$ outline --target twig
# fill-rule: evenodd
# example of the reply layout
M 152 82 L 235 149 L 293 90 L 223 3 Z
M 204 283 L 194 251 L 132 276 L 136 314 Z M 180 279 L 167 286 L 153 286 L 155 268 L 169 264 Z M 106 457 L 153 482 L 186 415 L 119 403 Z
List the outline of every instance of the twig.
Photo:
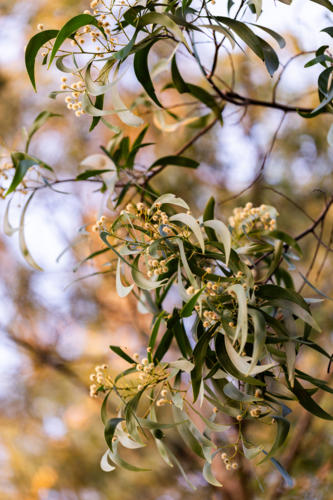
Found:
M 274 134 L 269 150 L 266 153 L 263 161 L 259 171 L 256 177 L 251 183 L 251 184 L 244 189 L 240 192 L 233 196 L 229 197 L 222 201 L 218 204 L 219 206 L 234 199 L 238 197 L 244 193 L 248 190 L 258 181 L 261 176 L 264 169 L 267 161 L 272 151 L 276 141 L 279 132 L 286 116 L 286 113 L 285 113 L 277 129 Z

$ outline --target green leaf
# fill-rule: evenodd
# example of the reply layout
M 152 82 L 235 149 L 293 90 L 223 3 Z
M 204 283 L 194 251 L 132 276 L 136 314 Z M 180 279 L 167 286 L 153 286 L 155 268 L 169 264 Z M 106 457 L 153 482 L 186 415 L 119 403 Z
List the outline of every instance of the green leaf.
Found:
M 93 25 L 99 29 L 105 36 L 104 29 L 98 25 L 98 22 L 96 18 L 90 15 L 86 14 L 81 14 L 76 16 L 67 22 L 61 29 L 58 33 L 50 56 L 49 68 L 52 62 L 58 51 L 61 46 L 67 38 L 82 27 L 88 25 Z
M 132 367 L 118 374 L 115 379 L 115 383 L 123 377 L 124 377 L 131 374 L 136 373 L 137 371 L 136 367 Z
M 139 272 L 137 268 L 131 265 L 109 242 L 107 239 L 110 235 L 106 232 L 102 231 L 100 234 L 100 237 L 105 244 L 112 250 L 113 250 L 118 257 L 130 267 L 136 271 Z
M 101 469 L 105 472 L 109 472 L 116 469 L 114 468 L 116 467 L 111 466 L 108 460 L 109 454 L 109 449 L 107 449 L 107 450 L 102 457 L 100 464 Z
M 267 281 L 274 273 L 278 267 L 281 259 L 283 248 L 283 242 L 281 241 L 276 241 L 274 245 L 274 250 L 273 257 L 271 261 L 270 265 L 266 273 L 263 278 L 262 277 L 260 281 Z
M 242 22 L 234 20 L 230 18 L 218 16 L 215 18 L 220 22 L 226 25 L 234 31 L 251 49 L 260 59 L 264 60 L 265 58 L 264 52 L 261 44 L 259 38 L 255 35 L 251 29 Z
M 15 190 L 24 178 L 29 168 L 38 164 L 39 163 L 24 153 L 12 153 L 11 155 L 13 163 L 15 167 L 15 173 L 9 188 L 6 193 L 6 196 Z
M 106 422 L 104 432 L 105 440 L 111 451 L 112 451 L 112 441 L 117 426 L 120 422 L 124 421 L 124 418 L 113 418 Z M 105 399 L 106 400 L 110 393 L 109 393 Z
M 211 464 L 207 461 L 206 461 L 203 468 L 203 476 L 207 482 L 217 487 L 221 487 L 223 486 L 214 476 L 211 469 Z M 220 450 L 218 450 L 213 453 L 212 458 L 213 459 Z
M 267 301 L 267 305 L 270 305 L 274 307 L 280 307 L 283 309 L 285 309 L 304 321 L 305 322 L 310 325 L 319 332 L 321 332 L 321 330 L 314 319 L 305 309 L 291 301 L 280 299 L 275 299 L 268 302 Z
M 286 482 L 289 487 L 293 487 L 294 486 L 293 481 L 290 476 L 282 465 L 276 459 L 272 457 L 273 458 L 270 458 L 271 461 L 277 469 Z M 263 450 L 261 451 L 265 454 L 267 453 Z M 281 1 L 283 0 L 279 0 Z
M 251 309 L 250 308 L 249 313 L 252 318 L 254 326 L 254 343 L 253 347 L 252 360 L 249 367 L 248 372 L 245 374 L 248 375 L 258 363 L 260 357 L 266 341 L 266 325 L 265 320 L 262 314 L 258 311 Z
M 108 421 L 107 410 L 107 401 L 112 391 L 112 388 L 107 394 L 104 399 L 101 408 L 101 419 L 104 426 L 106 425 Z M 112 439 L 111 440 L 112 442 Z
M 256 24 L 250 23 L 246 23 L 249 24 L 264 31 L 270 35 L 276 40 L 282 50 L 286 45 L 286 42 L 284 38 L 280 35 L 274 31 L 269 28 Z
M 211 196 L 207 202 L 203 213 L 203 222 L 214 220 L 215 200 L 213 196 Z M 213 230 L 208 226 L 205 230 L 209 240 L 214 241 L 218 241 L 217 238 L 215 231 Z
M 179 93 L 189 93 L 208 107 L 211 108 L 214 113 L 219 120 L 222 121 L 221 114 L 222 111 L 217 103 L 215 99 L 212 95 L 202 88 L 185 82 L 182 77 L 177 66 L 176 59 L 176 53 L 172 59 L 171 67 L 172 79 L 175 86 Z
M 35 133 L 52 117 L 62 117 L 62 115 L 53 113 L 48 111 L 42 111 L 36 118 L 31 126 L 28 131 L 28 138 L 26 146 L 26 152 L 28 151 L 29 145 L 32 138 Z
M 184 358 L 189 357 L 191 357 L 193 352 L 182 322 L 178 321 L 176 324 L 173 328 L 174 335 L 179 348 L 181 353 Z
M 179 359 L 179 360 L 168 363 L 171 368 L 176 368 L 180 370 L 184 371 L 190 374 L 194 367 L 194 364 L 189 361 L 185 359 Z
M 187 157 L 170 155 L 165 157 L 160 158 L 153 163 L 149 168 L 148 171 L 152 169 L 157 166 L 164 166 L 171 165 L 178 166 L 195 169 L 200 165 L 200 163 Z
M 207 349 L 211 340 L 213 334 L 219 324 L 217 323 L 214 327 L 207 329 L 203 335 L 200 338 L 194 349 L 193 354 L 193 361 L 195 366 L 191 372 L 191 376 L 193 395 L 193 403 L 198 399 L 200 389 L 203 371 L 204 363 L 206 355 Z
M 118 107 L 116 103 L 117 102 L 113 102 L 115 109 L 113 110 L 104 110 L 93 105 L 89 99 L 88 94 L 84 93 L 81 101 L 83 110 L 90 116 L 99 117 L 114 114 L 129 112 L 125 105 Z
M 156 350 L 153 360 L 154 363 L 157 364 L 157 362 L 162 360 L 164 356 L 168 351 L 171 345 L 173 338 L 173 330 L 168 329 L 164 334 Z
M 225 254 L 226 266 L 228 267 L 231 249 L 231 237 L 230 232 L 227 227 L 223 222 L 216 220 L 206 220 L 203 224 L 205 228 L 208 237 L 210 238 L 209 233 L 206 228 L 214 229 L 221 242 L 223 243 Z
M 192 273 L 186 257 L 183 240 L 177 237 L 176 241 L 178 244 L 180 252 L 181 260 L 182 261 L 180 262 L 179 260 L 178 275 L 178 287 L 180 294 L 181 297 L 184 302 L 188 302 L 190 300 L 190 296 L 187 294 L 185 289 L 182 284 L 182 280 L 180 268 L 181 267 L 181 262 L 183 266 L 186 272 L 187 277 L 193 287 L 196 288 L 196 281 Z
M 273 77 L 274 73 L 278 70 L 279 66 L 279 60 L 277 55 L 275 51 L 265 40 L 258 37 L 259 40 L 262 46 L 265 58 L 264 60 L 266 68 L 271 77 Z
M 151 209 L 155 208 L 156 203 L 160 203 L 161 205 L 166 204 L 171 204 L 175 205 L 180 206 L 188 210 L 189 210 L 189 207 L 185 201 L 180 198 L 178 198 L 173 194 L 168 193 L 163 195 L 156 199 L 154 203 L 152 204 Z
M 35 60 L 40 48 L 50 40 L 56 38 L 59 32 L 58 30 L 47 30 L 39 32 L 30 39 L 26 48 L 25 55 L 25 61 L 27 72 L 35 92 L 37 92 L 35 78 Z
M 132 364 L 136 364 L 136 362 L 129 356 L 118 346 L 110 345 L 110 349 L 123 359 L 129 363 Z
M 143 419 L 138 417 L 137 419 L 139 423 L 142 428 L 147 428 L 151 430 L 155 430 L 160 429 L 162 430 L 172 428 L 183 424 L 188 421 L 186 420 L 179 422 L 163 423 L 146 419 Z
M 109 128 L 116 133 L 120 132 L 119 131 L 119 128 L 114 126 L 108 122 L 101 116 L 93 116 L 93 118 L 90 126 L 89 131 L 90 132 L 95 129 L 95 128 L 98 124 L 100 120 L 101 121 Z M 101 95 L 96 97 L 95 102 L 95 108 L 99 110 L 102 110 L 104 105 L 104 95 Z
M 263 234 L 263 236 L 267 235 L 269 237 L 274 238 L 280 240 L 284 242 L 289 246 L 290 246 L 296 250 L 298 254 L 302 257 L 302 251 L 296 240 L 289 235 L 279 230 L 274 230 Z
M 144 444 L 142 441 L 140 436 L 138 432 L 137 426 L 140 425 L 141 426 L 136 415 L 138 404 L 141 397 L 144 391 L 140 390 L 129 402 L 125 408 L 125 412 L 126 428 L 129 434 L 134 441 L 142 445 Z
M 136 76 L 138 80 L 141 84 L 148 95 L 158 106 L 163 108 L 163 106 L 158 99 L 156 95 L 154 87 L 150 75 L 148 65 L 148 56 L 149 52 L 152 47 L 158 40 L 155 39 L 149 44 L 135 54 L 134 59 L 134 71 Z
M 266 384 L 258 379 L 256 379 L 250 376 L 246 376 L 238 370 L 231 360 L 228 354 L 226 347 L 226 342 L 229 342 L 231 348 L 232 348 L 231 344 L 228 338 L 220 333 L 218 333 L 215 340 L 216 354 L 217 358 L 219 361 L 223 370 L 233 377 L 246 383 L 254 385 L 263 386 Z M 238 356 L 236 352 L 235 351 L 235 355 Z
M 171 459 L 176 465 L 180 471 L 189 487 L 193 490 L 196 490 L 197 488 L 191 482 L 188 478 L 183 468 L 177 459 L 174 455 L 169 448 L 166 447 L 166 445 L 163 445 L 165 449 L 171 458 Z
M 233 49 L 235 46 L 235 40 L 231 33 L 228 29 L 221 27 L 223 26 L 217 25 L 209 24 L 207 25 L 201 25 L 202 28 L 213 29 L 211 30 L 216 31 L 222 34 L 226 37 L 227 37 Z
M 105 85 L 100 85 L 99 83 L 95 83 L 91 76 L 91 73 L 90 73 L 93 62 L 91 62 L 87 67 L 87 69 L 85 75 L 85 82 L 86 88 L 88 93 L 94 96 L 98 96 L 104 94 L 112 89 L 121 79 L 125 74 L 127 70 L 124 71 L 121 76 L 116 79 L 112 81 L 112 83 Z
M 118 261 L 116 275 L 116 288 L 118 296 L 122 298 L 126 297 L 132 290 L 134 286 L 134 282 L 132 285 L 128 286 L 124 286 L 121 281 L 121 261 L 119 258 Z
M 270 393 L 278 397 L 285 399 L 297 400 L 297 397 L 285 386 L 280 382 L 273 377 L 268 376 L 264 378 L 267 385 L 267 386 L 266 390 Z
M 27 263 L 34 269 L 36 270 L 43 271 L 43 269 L 39 267 L 31 255 L 27 247 L 25 239 L 24 230 L 24 222 L 26 211 L 33 197 L 35 192 L 33 192 L 29 198 L 22 212 L 20 220 L 19 229 L 19 246 L 22 254 Z
M 249 448 L 245 446 L 244 440 L 242 440 L 243 450 L 244 455 L 247 460 L 251 460 L 257 456 L 261 453 L 263 449 L 263 445 L 256 447 Z
M 262 464 L 268 460 L 276 454 L 283 445 L 287 438 L 290 428 L 290 422 L 283 417 L 276 415 L 272 416 L 276 420 L 277 426 L 277 432 L 276 436 L 275 441 L 270 451 L 263 460 L 256 465 Z
M 205 287 L 204 287 L 196 293 L 185 305 L 181 311 L 180 313 L 180 317 L 182 318 L 191 316 L 193 312 L 195 306 L 199 298 L 205 289 Z
M 156 341 L 160 325 L 162 320 L 165 315 L 165 311 L 162 311 L 157 318 L 155 323 L 149 340 L 148 347 L 149 349 L 150 347 L 152 352 L 153 351 Z M 148 353 L 148 357 L 150 362 L 152 362 L 152 354 L 150 353 Z
M 133 472 L 149 471 L 152 469 L 144 469 L 133 466 L 124 460 L 120 457 L 117 451 L 117 447 L 118 443 L 116 442 L 114 446 L 114 451 L 109 450 L 109 456 L 112 461 L 117 465 L 122 468 Z
M 235 408 L 227 405 L 228 404 L 222 404 L 219 400 L 209 397 L 205 394 L 205 398 L 209 401 L 212 406 L 218 408 L 221 412 L 225 414 L 233 417 L 237 417 L 240 413 L 240 409 Z
M 238 303 L 238 309 L 237 324 L 235 333 L 234 338 L 234 345 L 238 337 L 241 333 L 241 341 L 240 352 L 242 352 L 244 348 L 247 341 L 248 329 L 247 299 L 246 294 L 244 289 L 240 284 L 233 285 L 226 290 L 227 293 L 232 291 L 236 294 Z
M 152 290 L 160 287 L 164 285 L 166 280 L 154 282 L 144 277 L 140 271 L 139 272 L 138 266 L 140 255 L 138 255 L 135 259 L 133 263 L 132 270 L 132 276 L 133 280 L 138 287 L 144 290 Z
M 246 393 L 242 392 L 238 389 L 235 386 L 231 381 L 224 386 L 223 390 L 226 396 L 227 396 L 233 400 L 242 402 L 246 403 L 250 403 L 254 401 L 258 401 L 262 402 L 263 400 L 264 399 L 260 398 L 246 394 Z
M 180 213 L 178 214 L 174 215 L 169 218 L 170 222 L 174 222 L 175 221 L 183 223 L 183 224 L 188 226 L 192 231 L 196 237 L 201 247 L 202 253 L 205 253 L 205 249 L 203 236 L 200 227 L 195 218 L 191 215 Z M 181 239 L 176 241 L 181 242 Z M 184 266 L 184 261 L 183 264 Z
M 311 284 L 303 274 L 299 272 L 299 273 L 303 279 L 315 292 L 324 297 L 330 300 L 333 300 L 332 298 L 320 291 Z
M 92 177 L 99 175 L 103 173 L 113 171 L 109 169 L 97 169 L 95 170 L 88 170 L 78 175 L 76 178 L 77 181 L 85 180 Z
M 11 198 L 8 202 L 5 213 L 4 218 L 4 223 L 3 227 L 4 229 L 4 233 L 8 236 L 12 236 L 15 232 L 19 230 L 19 227 L 15 228 L 12 227 L 9 221 L 9 210 L 10 204 L 13 198 Z
M 327 420 L 333 420 L 333 416 L 332 416 L 322 409 L 311 397 L 308 393 L 298 381 L 299 380 L 295 379 L 294 387 L 289 389 L 295 394 L 298 399 L 302 407 L 303 407 L 312 414 L 322 419 Z
M 205 457 L 202 450 L 202 446 L 190 430 L 187 423 L 177 426 L 177 430 L 184 441 L 189 448 L 199 457 L 204 459 Z M 172 410 L 174 417 L 175 421 L 179 421 L 184 420 L 183 416 L 183 412 L 174 404 L 172 406 Z
M 333 12 L 333 7 L 332 3 L 328 0 L 309 0 L 320 5 L 324 7 L 325 7 L 332 12 Z
M 56 67 L 61 71 L 68 74 L 72 73 L 76 73 L 80 72 L 86 68 L 89 63 L 87 62 L 81 67 L 73 66 L 75 67 L 68 67 L 64 65 L 63 60 L 63 59 L 67 57 L 72 54 L 65 54 L 65 55 L 58 57 L 56 61 Z

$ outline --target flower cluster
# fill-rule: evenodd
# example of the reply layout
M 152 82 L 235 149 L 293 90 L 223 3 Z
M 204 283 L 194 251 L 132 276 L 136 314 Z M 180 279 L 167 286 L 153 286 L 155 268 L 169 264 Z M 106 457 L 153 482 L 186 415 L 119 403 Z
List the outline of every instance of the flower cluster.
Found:
M 274 404 L 280 405 L 279 399 L 298 397 L 294 354 L 289 355 L 292 346 L 284 323 L 286 303 L 300 322 L 319 329 L 309 311 L 308 305 L 300 295 L 275 283 L 275 265 L 281 261 L 285 242 L 300 254 L 301 250 L 292 237 L 274 229 L 277 213 L 274 207 L 261 205 L 258 209 L 248 202 L 244 209 L 237 209 L 232 218 L 233 228 L 228 227 L 221 221 L 215 219 L 210 206 L 206 207 L 202 222 L 193 217 L 190 208 L 185 201 L 169 193 L 158 198 L 150 207 L 146 202 L 128 203 L 111 225 L 104 216 L 93 225 L 93 230 L 100 233 L 104 245 L 118 256 L 116 286 L 119 296 L 123 297 L 132 292 L 154 316 L 153 327 L 145 358 L 136 353 L 131 358 L 118 347 L 110 346 L 113 351 L 130 364 L 130 368 L 113 378 L 98 367 L 92 379 L 91 396 L 106 392 L 106 398 L 112 391 L 120 401 L 118 416 L 123 417 L 127 425 L 118 432 L 127 432 L 126 437 L 142 445 L 141 434 L 135 430 L 138 425 L 149 427 L 158 443 L 165 436 L 159 426 L 157 408 L 172 405 L 173 422 L 163 425 L 162 429 L 180 425 L 196 442 L 195 449 L 202 446 L 222 449 L 226 445 L 218 441 L 215 445 L 208 436 L 210 431 L 222 432 L 228 429 L 230 420 L 239 430 L 237 442 L 227 445 L 236 449 L 233 456 L 221 455 L 227 471 L 239 468 L 235 458 L 239 451 L 249 460 L 262 451 L 264 445 L 256 446 L 244 440 L 242 433 L 245 420 L 254 425 L 270 425 L 276 422 L 279 435 L 287 436 L 291 424 L 285 417 L 275 414 Z M 171 311 L 163 310 L 163 303 L 173 284 L 177 284 L 178 293 L 182 304 Z M 208 419 L 193 406 L 198 398 L 211 404 L 212 416 Z M 205 423 L 206 429 L 202 434 L 190 418 L 194 410 Z M 170 360 L 173 338 L 175 349 L 179 348 L 178 359 L 169 363 L 163 359 L 167 352 Z M 142 418 L 137 414 L 140 398 L 144 393 L 146 409 Z M 193 316 L 193 329 L 188 332 L 184 319 Z M 225 413 L 229 416 L 228 426 L 218 422 Z M 176 213 L 168 205 L 182 206 L 183 212 Z M 272 449 L 276 452 L 283 444 L 279 439 Z M 267 272 L 272 279 L 273 284 L 265 284 Z M 159 329 L 163 326 L 166 331 L 159 341 Z M 240 224 L 246 224 L 247 238 L 244 238 L 244 227 Z M 126 281 L 127 287 L 122 284 L 122 276 Z M 288 253 L 296 260 L 299 256 Z M 254 447 L 246 448 L 244 442 Z M 134 283 L 130 284 L 129 272 Z
M 278 215 L 276 211 L 273 207 L 268 207 L 263 204 L 259 207 L 254 208 L 252 202 L 248 202 L 244 207 L 238 207 L 233 210 L 233 215 L 229 218 L 229 222 L 230 226 L 234 228 L 237 232 L 242 231 L 242 228 L 244 228 L 248 231 L 254 228 L 254 227 L 261 228 L 272 231 L 272 230 L 276 229 L 276 216 Z
M 226 467 L 226 471 L 227 469 L 229 471 L 233 469 L 238 469 L 238 464 L 235 462 L 230 460 L 227 455 L 226 453 L 222 453 L 221 456 L 222 460 L 223 460 Z

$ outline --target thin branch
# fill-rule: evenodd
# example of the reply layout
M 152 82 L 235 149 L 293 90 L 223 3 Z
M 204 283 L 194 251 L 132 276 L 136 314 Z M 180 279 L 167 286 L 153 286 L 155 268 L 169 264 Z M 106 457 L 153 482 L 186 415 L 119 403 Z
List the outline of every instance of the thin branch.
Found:
M 259 171 L 257 175 L 250 185 L 248 186 L 240 192 L 222 201 L 218 204 L 219 206 L 234 199 L 238 197 L 244 193 L 252 187 L 258 181 L 261 176 L 264 169 L 267 161 L 273 149 L 279 132 L 286 116 L 286 112 L 283 116 L 282 120 L 281 120 L 277 129 L 275 132 L 269 149 L 266 153 L 263 161 Z

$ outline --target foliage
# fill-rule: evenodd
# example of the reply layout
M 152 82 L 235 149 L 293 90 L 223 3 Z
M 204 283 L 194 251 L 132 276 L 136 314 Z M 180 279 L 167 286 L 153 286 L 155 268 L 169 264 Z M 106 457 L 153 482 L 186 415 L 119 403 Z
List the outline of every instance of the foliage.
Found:
M 333 420 L 310 396 L 317 390 L 304 389 L 300 383 L 303 374 L 295 369 L 296 358 L 303 346 L 318 349 L 330 360 L 329 355 L 309 339 L 312 329 L 320 331 L 306 300 L 295 291 L 291 274 L 279 267 L 280 261 L 287 258 L 288 263 L 301 257 L 301 250 L 296 240 L 276 228 L 277 211 L 270 206 L 253 207 L 252 203 L 235 210 L 228 229 L 222 222 L 214 219 L 214 199 L 209 200 L 201 223 L 193 217 L 185 201 L 169 193 L 157 199 L 149 208 L 143 203 L 129 204 L 110 225 L 103 216 L 92 230 L 99 231 L 102 241 L 118 256 L 117 273 L 117 291 L 120 297 L 124 297 L 138 287 L 137 299 L 153 314 L 153 326 L 146 356 L 140 362 L 139 353 L 129 357 L 121 348 L 110 348 L 131 366 L 114 378 L 107 374 L 107 366 L 96 367 L 97 374 L 90 377 L 99 383 L 91 385 L 91 396 L 106 393 L 102 409 L 102 421 L 112 430 L 105 433 L 110 450 L 106 457 L 116 464 L 127 468 L 131 466 L 122 463 L 112 445 L 124 444 L 120 438 L 126 436 L 128 446 L 145 446 L 145 428 L 150 429 L 156 441 L 165 438 L 163 429 L 176 425 L 186 445 L 201 458 L 205 458 L 204 478 L 216 486 L 216 480 L 208 468 L 217 452 L 211 453 L 211 449 L 235 448 L 232 456 L 223 455 L 227 469 L 237 468 L 236 455 L 240 453 L 250 460 L 265 450 L 262 443 L 251 444 L 251 436 L 243 436 L 242 425 L 246 420 L 257 421 L 259 425 L 277 425 L 276 441 L 260 463 L 273 458 L 287 439 L 290 427 L 287 415 L 292 411 L 284 403 L 285 399 L 295 401 L 318 417 Z M 226 422 L 217 423 L 215 417 L 219 414 L 230 417 L 239 430 L 237 442 L 226 445 L 216 444 L 207 436 L 207 431 L 224 432 L 230 427 Z M 206 425 L 206 430 L 202 435 L 189 417 L 197 398 L 209 401 L 213 409 L 211 420 L 195 410 Z M 113 391 L 119 399 L 119 416 L 124 418 L 107 420 L 106 401 Z M 182 306 L 175 307 L 171 316 L 164 312 L 163 305 L 169 294 L 175 295 L 175 281 Z M 178 345 L 179 359 L 164 361 L 173 339 Z M 173 419 L 165 423 L 165 413 L 156 408 L 173 405 Z M 149 406 L 141 419 L 139 406 L 145 395 L 149 398 Z M 172 215 L 171 204 L 185 208 L 188 212 Z M 184 318 L 194 317 L 190 338 Z M 158 449 L 164 459 L 168 452 L 164 443 L 159 442 Z M 278 469 L 290 485 L 291 479 L 280 463 Z M 158 343 L 158 332 L 163 323 L 167 329 Z M 122 280 L 128 281 L 127 270 L 131 272 L 132 285 L 124 286 Z M 307 375 L 309 381 L 316 381 Z
M 93 228 L 101 237 L 103 247 L 84 258 L 75 267 L 104 253 L 111 256 L 111 273 L 115 267 L 117 292 L 122 299 L 132 292 L 141 309 L 152 314 L 151 335 L 142 362 L 138 353 L 131 356 L 120 346 L 110 346 L 111 350 L 131 366 L 114 377 L 103 364 L 92 376 L 91 396 L 104 395 L 101 413 L 108 448 L 101 461 L 102 470 L 110 471 L 114 468 L 110 463 L 130 471 L 149 470 L 129 464 L 118 453 L 120 445 L 131 449 L 142 448 L 151 435 L 165 463 L 177 466 L 190 488 L 196 489 L 179 461 L 166 444 L 164 430 L 175 427 L 190 450 L 204 461 L 203 476 L 211 485 L 220 486 L 211 469 L 213 458 L 226 447 L 235 450 L 231 454 L 221 453 L 227 470 L 237 469 L 236 455 L 252 460 L 262 453 L 260 463 L 270 460 L 288 483 L 292 484 L 289 474 L 274 457 L 284 444 L 289 434 L 291 409 L 284 404 L 284 400 L 295 402 L 317 417 L 327 420 L 333 419 L 312 397 L 319 389 L 332 393 L 325 381 L 313 378 L 303 366 L 301 371 L 294 365 L 306 346 L 331 360 L 330 354 L 309 338 L 312 330 L 321 331 L 311 313 L 311 302 L 297 293 L 290 272 L 303 254 L 298 242 L 305 234 L 294 238 L 276 228 L 277 210 L 270 206 L 253 207 L 252 202 L 236 210 L 227 225 L 215 218 L 213 197 L 208 201 L 202 217 L 196 221 L 185 201 L 170 194 L 159 195 L 151 183 L 151 179 L 170 165 L 196 170 L 200 163 L 183 155 L 187 144 L 178 152 L 159 158 L 143 170 L 137 167 L 137 153 L 152 143 L 143 143 L 147 127 L 142 130 L 132 144 L 119 127 L 105 120 L 104 116 L 116 114 L 125 125 L 138 128 L 144 121 L 131 111 L 140 105 L 154 113 L 155 124 L 162 130 L 174 131 L 181 126 L 196 126 L 199 130 L 195 140 L 216 124 L 222 125 L 225 102 L 240 106 L 256 105 L 276 108 L 286 113 L 298 111 L 295 107 L 275 102 L 252 100 L 237 94 L 216 75 L 220 50 L 227 41 L 233 48 L 244 43 L 252 58 L 259 57 L 272 77 L 281 64 L 272 45 L 254 33 L 257 28 L 274 38 L 281 49 L 285 46 L 284 38 L 269 28 L 236 19 L 250 10 L 257 22 L 263 6 L 261 1 L 239 2 L 233 17 L 213 16 L 208 1 L 196 6 L 191 2 L 160 4 L 156 2 L 136 2 L 127 8 L 112 2 L 110 7 L 93 0 L 92 9 L 71 19 L 59 30 L 43 30 L 31 39 L 26 49 L 26 65 L 31 82 L 35 89 L 35 59 L 40 50 L 44 51 L 43 64 L 51 65 L 54 60 L 58 69 L 68 76 L 62 78 L 61 89 L 50 94 L 53 99 L 64 92 L 67 105 L 79 117 L 84 114 L 92 116 L 91 131 L 101 122 L 115 134 L 101 154 L 93 154 L 80 163 L 81 170 L 74 181 L 95 183 L 100 194 L 108 192 L 108 207 L 116 208 L 137 195 L 141 201 L 132 202 L 113 220 L 102 216 Z M 12 151 L 8 170 L 15 170 L 5 195 L 17 192 L 32 193 L 25 205 L 18 229 L 10 226 L 8 201 L 4 228 L 8 236 L 19 230 L 21 252 L 32 268 L 42 270 L 29 253 L 24 236 L 24 216 L 36 190 L 51 189 L 60 182 L 49 165 L 29 153 L 30 139 L 48 119 L 58 115 L 44 110 L 27 133 L 24 151 Z M 332 111 L 331 67 L 325 65 L 333 62 L 324 45 L 307 65 L 322 64 L 325 68 L 318 81 L 320 105 L 315 109 L 298 109 L 299 114 L 307 118 Z M 134 74 L 147 95 L 138 97 L 129 110 L 122 101 L 117 85 L 126 73 L 124 66 L 132 54 Z M 163 106 L 162 92 L 170 88 L 195 99 L 191 112 L 178 116 Z M 248 422 L 276 427 L 275 441 L 266 452 L 263 442 L 253 443 L 243 426 Z M 200 86 L 184 80 L 180 59 L 184 52 L 197 66 L 205 81 Z M 170 57 L 149 69 L 148 58 L 156 42 L 169 42 Z M 208 70 L 196 50 L 203 39 L 212 44 L 215 53 L 212 69 Z M 157 94 L 153 79 L 171 63 L 172 81 Z M 110 393 L 119 400 L 118 415 L 110 417 L 107 409 Z M 220 434 L 235 426 L 238 434 L 236 442 L 228 443 Z M 165 312 L 164 301 L 178 296 L 172 315 Z M 323 213 L 306 234 L 311 233 L 324 219 L 331 204 L 330 198 Z M 209 420 L 200 408 L 205 400 L 214 408 Z M 206 426 L 202 434 L 192 420 L 193 411 Z M 105 109 L 104 96 L 110 94 L 114 110 Z M 85 50 L 89 38 L 103 47 Z M 168 359 L 175 343 L 179 351 L 178 359 Z M 299 380 L 310 382 L 315 387 L 304 389 Z M 164 124 L 165 115 L 176 121 L 172 126 Z M 159 407 L 172 407 L 172 418 Z M 331 10 L 331 3 L 312 0 Z M 78 81 L 73 83 L 66 82 L 70 74 Z M 190 333 L 187 317 L 195 323 Z M 228 16 L 234 4 L 228 1 Z M 86 226 L 79 231 L 87 236 Z M 219 437 L 213 440 L 212 431 Z

